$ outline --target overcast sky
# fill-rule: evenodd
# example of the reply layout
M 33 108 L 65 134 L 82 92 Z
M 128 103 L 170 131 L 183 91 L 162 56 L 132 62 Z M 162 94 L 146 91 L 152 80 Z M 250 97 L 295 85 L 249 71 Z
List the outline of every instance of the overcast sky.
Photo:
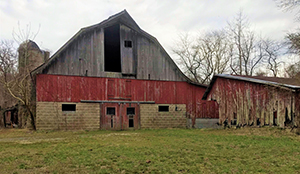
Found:
M 138 0 L 0 0 L 0 39 L 12 39 L 12 30 L 18 30 L 18 21 L 21 28 L 25 29 L 26 25 L 30 23 L 32 32 L 37 32 L 40 25 L 40 30 L 34 41 L 43 49 L 49 50 L 52 55 L 77 32 L 82 28 L 88 26 L 98 23 L 106 19 L 110 16 L 126 9 L 127 11 L 142 29 L 157 38 L 162 45 L 172 57 L 171 51 L 172 45 L 174 45 L 179 33 L 189 32 L 193 34 L 221 28 L 225 26 L 227 22 L 235 17 L 238 12 L 242 9 L 245 15 L 247 15 L 252 26 L 257 32 L 264 36 L 279 40 L 283 39 L 286 33 L 295 29 L 298 23 L 294 22 L 294 14 L 291 12 L 284 12 L 278 8 L 273 0 L 144 0 L 146 1 Z

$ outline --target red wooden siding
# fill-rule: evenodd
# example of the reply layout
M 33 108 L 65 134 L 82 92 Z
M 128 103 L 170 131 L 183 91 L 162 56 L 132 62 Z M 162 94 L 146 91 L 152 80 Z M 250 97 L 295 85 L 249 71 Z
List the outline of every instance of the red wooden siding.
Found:
M 274 124 L 273 118 L 277 117 L 277 124 L 283 127 L 285 121 L 285 115 L 288 115 L 289 119 L 293 119 L 291 117 L 294 112 L 294 108 L 293 103 L 294 93 L 287 88 L 280 88 L 261 84 L 238 80 L 229 79 L 223 78 L 217 78 L 212 88 L 207 96 L 207 100 L 216 100 L 219 105 L 219 113 L 220 123 L 223 123 L 226 119 L 230 122 L 236 118 L 238 123 L 243 124 L 256 125 L 258 119 L 261 125 L 267 124 L 271 125 Z
M 187 116 L 191 118 L 195 117 L 200 118 L 214 118 L 218 117 L 216 110 L 218 106 L 213 101 L 209 102 L 203 101 L 201 100 L 206 88 L 190 84 L 186 82 L 174 81 L 137 80 L 133 79 L 104 78 L 73 76 L 50 75 L 41 74 L 37 75 L 36 84 L 37 102 L 43 101 L 54 102 L 80 102 L 80 100 L 96 100 L 117 101 L 115 100 L 124 101 L 155 101 L 156 104 L 186 104 Z M 201 103 L 206 103 L 205 106 Z

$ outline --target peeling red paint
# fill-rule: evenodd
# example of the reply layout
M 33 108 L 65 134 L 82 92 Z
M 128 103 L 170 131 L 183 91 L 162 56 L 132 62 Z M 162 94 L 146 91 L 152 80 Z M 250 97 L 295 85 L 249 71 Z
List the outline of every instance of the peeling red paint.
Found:
M 176 81 L 137 80 L 133 79 L 107 78 L 74 76 L 51 75 L 39 74 L 36 78 L 36 94 L 38 102 L 79 102 L 82 100 L 94 100 L 117 101 L 153 101 L 157 104 L 186 104 L 187 117 L 192 118 L 218 118 L 218 105 L 213 101 L 205 101 L 201 100 L 206 88 L 201 86 L 197 86 L 186 82 Z
M 276 124 L 280 126 L 280 127 L 284 127 L 287 120 L 294 120 L 295 108 L 295 91 L 287 88 L 281 88 L 264 84 L 253 83 L 245 81 L 229 79 L 225 78 L 217 78 L 207 97 L 208 100 L 216 100 L 219 105 L 219 120 L 221 124 L 226 120 L 228 120 L 229 124 L 236 119 L 238 124 L 256 125 L 260 122 L 260 125 L 272 125 Z

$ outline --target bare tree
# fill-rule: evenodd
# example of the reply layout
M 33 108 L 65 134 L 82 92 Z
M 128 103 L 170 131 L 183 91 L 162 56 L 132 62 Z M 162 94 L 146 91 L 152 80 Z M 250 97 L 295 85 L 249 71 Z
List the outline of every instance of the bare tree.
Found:
M 175 45 L 177 46 L 172 49 L 173 53 L 177 55 L 179 58 L 179 62 L 182 66 L 185 72 L 190 78 L 196 82 L 200 82 L 201 81 L 200 72 L 202 67 L 201 66 L 203 62 L 203 58 L 198 56 L 198 51 L 195 47 L 194 45 L 194 41 L 190 39 L 188 34 L 182 34 L 178 37 L 180 37 L 179 44 L 177 44 Z
M 280 56 L 283 54 L 282 49 L 284 47 L 283 43 L 277 42 L 273 40 L 269 39 L 262 40 L 263 44 L 261 45 L 263 46 L 266 58 L 265 58 L 267 62 L 267 70 L 271 71 L 272 72 L 272 76 L 277 77 L 279 73 L 280 70 L 280 66 L 283 62 L 279 60 Z
M 275 0 L 277 4 L 279 7 L 284 9 L 285 10 L 291 10 L 295 8 L 300 5 L 300 0 Z
M 31 124 L 34 130 L 36 129 L 35 122 L 35 109 L 34 86 L 30 75 L 30 71 L 33 70 L 32 62 L 29 59 L 30 57 L 35 56 L 32 50 L 33 46 L 29 39 L 34 39 L 38 33 L 38 32 L 35 33 L 31 32 L 31 26 L 29 23 L 24 30 L 21 29 L 20 24 L 18 24 L 18 32 L 13 31 L 13 36 L 15 40 L 20 46 L 18 50 L 19 54 L 19 61 L 17 61 L 17 52 L 13 48 L 13 41 L 1 41 L 0 50 L 0 83 L 5 90 L 14 98 L 19 102 L 19 114 L 22 114 L 22 119 L 24 118 L 26 125 L 27 117 L 30 116 Z
M 300 55 L 300 35 L 299 30 L 298 32 L 292 33 L 288 33 L 286 37 L 287 39 L 287 41 L 286 42 L 289 47 L 289 53 Z
M 0 74 L 0 83 L 5 90 L 6 91 L 14 98 L 15 98 L 24 109 L 24 119 L 27 120 L 27 116 L 25 115 L 29 115 L 32 122 L 32 125 L 34 129 L 36 129 L 35 124 L 34 112 L 33 110 L 34 104 L 32 98 L 32 84 L 31 80 L 30 75 L 27 70 L 25 72 L 26 67 L 24 68 L 22 72 L 16 69 L 17 65 L 17 60 L 16 55 L 17 55 L 13 49 L 13 47 L 12 42 L 5 41 L 1 41 L 0 50 Z M 26 125 L 26 120 L 25 122 Z
M 220 74 L 226 72 L 228 69 L 228 63 L 230 59 L 232 48 L 230 44 L 228 44 L 227 39 L 226 33 L 222 30 L 218 31 L 207 32 L 205 35 L 198 36 L 196 40 L 190 40 L 188 34 L 181 35 L 180 40 L 180 44 L 177 45 L 177 47 L 173 48 L 173 53 L 179 57 L 179 62 L 182 67 L 187 75 L 193 80 L 197 82 L 206 84 L 210 82 L 210 80 L 214 74 Z
M 297 9 L 296 15 L 295 19 L 299 21 L 300 19 L 300 11 L 299 7 L 300 5 L 300 0 L 273 0 L 278 4 L 276 5 L 284 11 L 292 11 L 296 9 Z
M 245 75 L 252 76 L 255 70 L 260 64 L 264 58 L 263 54 L 263 50 L 261 46 L 262 42 L 258 40 L 254 32 L 250 28 L 248 20 L 246 16 L 240 11 L 234 20 L 228 23 L 228 34 L 231 42 L 233 46 L 233 54 L 232 58 L 230 62 L 230 67 L 233 74 L 240 75 Z
M 285 67 L 285 71 L 287 75 L 287 77 L 292 78 L 297 78 L 299 74 L 300 70 L 300 62 L 297 62 L 297 63 L 290 65 L 286 68 Z
M 214 74 L 229 73 L 237 75 L 244 75 L 251 76 L 258 73 L 259 70 L 261 74 L 269 74 L 271 70 L 272 75 L 276 77 L 278 74 L 280 63 L 279 58 L 282 46 L 278 43 L 269 39 L 263 39 L 259 37 L 250 29 L 250 25 L 247 18 L 243 14 L 241 10 L 232 22 L 228 22 L 228 26 L 226 29 L 207 32 L 203 35 L 198 36 L 195 40 L 191 40 L 188 35 L 181 35 L 179 44 L 173 48 L 173 52 L 179 57 L 179 62 L 187 75 L 192 79 L 200 83 L 208 83 Z M 263 68 L 267 68 L 268 72 L 261 72 Z
M 14 99 L 9 93 L 10 92 L 6 90 L 5 83 L 3 82 L 12 80 L 14 75 L 16 72 L 16 66 L 15 66 L 17 61 L 15 52 L 13 48 L 13 41 L 3 40 L 4 41 L 0 41 L 0 89 L 1 89 L 0 93 L 1 97 L 0 105 L 5 108 L 8 107 L 10 107 L 14 105 L 16 101 Z
M 286 37 L 287 39 L 287 44 L 289 45 L 289 49 L 290 53 L 297 54 L 299 55 L 300 53 L 300 37 L 299 28 L 298 31 L 294 33 L 288 33 Z M 296 18 L 299 22 L 300 18 L 300 0 L 275 0 L 278 6 L 279 7 L 285 11 L 291 11 L 295 9 L 298 9 L 298 11 L 296 15 Z

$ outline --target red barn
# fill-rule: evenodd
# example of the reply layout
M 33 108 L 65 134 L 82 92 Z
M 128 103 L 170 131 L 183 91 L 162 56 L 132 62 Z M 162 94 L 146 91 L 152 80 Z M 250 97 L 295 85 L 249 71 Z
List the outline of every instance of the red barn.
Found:
M 36 97 L 37 101 L 36 114 L 36 129 L 105 129 L 152 128 L 187 127 L 187 118 L 208 117 L 202 109 L 201 99 L 206 89 L 205 85 L 194 83 L 184 75 L 167 53 L 155 38 L 141 29 L 125 10 L 98 24 L 83 28 L 77 33 L 48 60 L 32 72 L 36 82 Z M 212 105 L 208 101 L 205 105 Z
M 295 119 L 299 116 L 300 107 L 299 109 L 299 92 L 300 86 L 298 86 L 299 82 L 298 80 L 287 78 L 264 77 L 258 76 L 254 77 L 246 76 L 237 76 L 222 74 L 214 76 L 203 97 L 204 100 L 215 100 L 219 105 L 219 121 L 221 124 L 225 122 L 232 125 L 277 125 L 281 127 L 288 125 L 296 125 Z

